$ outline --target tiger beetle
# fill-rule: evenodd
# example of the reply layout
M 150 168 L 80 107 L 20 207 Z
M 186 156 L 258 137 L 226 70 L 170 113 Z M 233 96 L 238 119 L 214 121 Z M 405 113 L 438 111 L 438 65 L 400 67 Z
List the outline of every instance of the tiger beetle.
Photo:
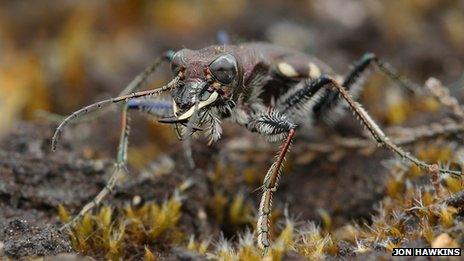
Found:
M 135 110 L 141 111 L 157 118 L 160 123 L 171 124 L 184 136 L 189 136 L 195 132 L 204 132 L 211 143 L 219 140 L 222 132 L 221 120 L 229 120 L 265 137 L 272 142 L 280 141 L 281 145 L 273 163 L 269 168 L 264 178 L 256 231 L 258 245 L 266 253 L 271 245 L 270 234 L 270 218 L 273 193 L 276 191 L 284 160 L 298 127 L 304 125 L 311 125 L 324 120 L 332 121 L 339 117 L 344 108 L 350 108 L 359 121 L 368 131 L 380 146 L 384 146 L 403 158 L 426 170 L 430 169 L 432 165 L 425 163 L 393 143 L 363 108 L 355 99 L 363 86 L 363 74 L 371 67 L 376 68 L 401 86 L 412 92 L 418 92 L 420 87 L 400 76 L 392 66 L 380 60 L 372 53 L 365 54 L 355 64 L 345 77 L 336 75 L 331 68 L 315 58 L 303 53 L 264 43 L 247 43 L 239 45 L 214 45 L 198 50 L 183 49 L 176 52 L 170 51 L 166 52 L 158 58 L 129 84 L 120 96 L 98 102 L 78 110 L 63 120 L 55 132 L 52 142 L 52 150 L 56 149 L 57 140 L 64 127 L 77 118 L 113 104 L 122 103 L 122 128 L 114 172 L 103 189 L 90 203 L 86 204 L 75 218 L 62 228 L 68 227 L 90 210 L 100 204 L 103 198 L 113 190 L 119 173 L 125 171 L 129 130 L 129 112 Z M 170 63 L 174 78 L 167 84 L 159 88 L 143 91 L 135 92 L 164 60 Z M 461 172 L 441 168 L 439 172 L 460 176 Z M 166 101 L 158 96 L 166 91 L 171 93 L 171 101 Z

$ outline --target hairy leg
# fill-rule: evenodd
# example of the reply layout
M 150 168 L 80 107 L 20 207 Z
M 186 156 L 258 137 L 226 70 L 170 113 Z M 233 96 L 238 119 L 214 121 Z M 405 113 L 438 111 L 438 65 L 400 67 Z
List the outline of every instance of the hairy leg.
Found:
M 407 78 L 402 76 L 388 63 L 381 60 L 373 53 L 366 53 L 356 62 L 350 72 L 345 77 L 341 84 L 346 90 L 350 91 L 351 95 L 356 99 L 363 86 L 364 81 L 362 79 L 363 74 L 370 68 L 375 67 L 398 85 L 411 93 L 418 93 L 422 92 L 421 87 L 412 82 Z M 337 110 L 342 103 L 343 99 L 337 90 L 327 90 L 324 95 L 314 107 L 313 109 L 316 119 L 320 119 L 331 120 L 331 118 L 336 118 Z
M 160 56 L 155 59 L 149 66 L 145 68 L 143 72 L 136 76 L 125 88 L 118 96 L 121 96 L 129 94 L 141 88 L 146 82 L 146 81 L 150 75 L 154 73 L 161 63 L 165 61 L 169 61 L 172 51 L 168 51 L 166 52 L 165 52 Z
M 351 95 L 344 85 L 351 88 L 359 79 L 359 75 L 373 62 L 382 69 L 391 74 L 393 79 L 400 81 L 410 90 L 415 90 L 412 84 L 398 76 L 395 71 L 389 70 L 391 68 L 379 62 L 375 56 L 368 54 L 363 57 L 356 65 L 355 69 L 349 74 L 342 84 L 329 76 L 323 75 L 314 80 L 303 80 L 298 87 L 290 91 L 278 100 L 276 109 L 283 115 L 287 115 L 293 119 L 300 119 L 301 115 L 309 112 L 313 112 L 317 105 L 327 102 L 327 105 L 337 105 L 341 100 L 345 100 L 348 105 L 361 122 L 369 131 L 379 145 L 385 146 L 400 156 L 412 162 L 423 169 L 430 170 L 433 166 L 418 159 L 395 144 L 387 137 L 366 111 L 362 108 L 360 104 L 354 101 Z M 294 127 L 285 129 L 285 121 L 277 115 L 262 115 L 251 122 L 249 128 L 262 134 L 271 135 L 286 133 L 285 140 L 277 156 L 276 160 L 267 173 L 263 186 L 263 194 L 260 205 L 259 214 L 259 219 L 257 227 L 258 235 L 258 245 L 266 251 L 268 251 L 270 244 L 270 226 L 269 222 L 272 202 L 272 194 L 277 188 L 279 173 L 284 157 L 287 151 L 294 133 Z M 440 169 L 440 172 L 457 175 L 461 175 L 460 172 L 444 169 Z M 329 92 L 325 91 L 325 88 L 331 88 Z M 326 96 L 327 93 L 332 95 Z
M 129 123 L 130 119 L 128 113 L 127 105 L 123 108 L 121 124 L 122 122 L 122 129 L 117 153 L 117 157 L 113 172 L 106 184 L 104 188 L 88 203 L 84 206 L 76 216 L 69 222 L 64 225 L 59 229 L 63 230 L 69 228 L 75 224 L 79 220 L 88 212 L 99 205 L 104 198 L 113 191 L 114 188 L 119 177 L 126 172 L 126 167 L 125 165 L 127 157 L 128 137 L 130 131 L 130 127 Z
M 121 132 L 114 169 L 104 188 L 88 203 L 80 211 L 72 220 L 61 227 L 61 230 L 69 228 L 84 216 L 88 212 L 99 205 L 105 197 L 113 191 L 119 178 L 123 175 L 127 173 L 127 169 L 126 165 L 127 159 L 128 139 L 130 131 L 130 123 L 129 110 L 138 110 L 143 112 L 150 116 L 157 118 L 163 117 L 172 114 L 172 104 L 166 101 L 138 99 L 134 99 L 125 104 L 122 111 L 121 126 Z
M 272 200 L 273 194 L 277 189 L 283 162 L 288 151 L 295 132 L 296 125 L 291 122 L 288 118 L 275 112 L 269 112 L 271 113 L 258 116 L 249 123 L 248 128 L 253 131 L 267 136 L 274 140 L 278 139 L 283 141 L 274 162 L 266 173 L 263 183 L 262 188 L 263 193 L 260 202 L 257 227 L 257 236 L 258 246 L 263 249 L 265 255 L 268 251 L 271 243 L 270 236 L 270 218 L 272 210 Z
M 320 98 L 317 94 L 325 88 L 332 88 L 332 91 L 339 93 L 360 121 L 368 130 L 375 139 L 379 145 L 383 145 L 401 157 L 428 171 L 432 169 L 435 165 L 428 164 L 420 160 L 392 142 L 359 103 L 354 101 L 350 93 L 340 84 L 334 79 L 326 75 L 322 75 L 317 79 L 310 81 L 308 80 L 304 81 L 304 86 L 302 86 L 287 96 L 282 97 L 278 102 L 279 106 L 277 108 L 283 115 L 291 115 L 296 112 L 303 110 L 305 112 L 313 108 L 315 101 Z M 263 194 L 260 205 L 259 214 L 259 219 L 257 227 L 258 235 L 258 245 L 266 251 L 268 251 L 270 245 L 269 232 L 269 219 L 271 211 L 272 197 L 272 193 L 276 190 L 281 164 L 292 138 L 294 134 L 294 128 L 287 128 L 288 133 L 282 146 L 275 162 L 269 170 L 265 178 L 263 186 Z M 281 131 L 285 130 L 284 120 L 267 115 L 254 120 L 254 122 L 260 122 L 261 127 L 257 128 L 255 123 L 250 125 L 254 131 L 267 135 L 275 134 L 276 131 Z M 463 175 L 459 171 L 455 171 L 441 168 L 439 172 L 455 175 Z
M 343 98 L 348 104 L 352 111 L 362 124 L 372 135 L 379 145 L 384 146 L 394 152 L 401 157 L 413 163 L 419 167 L 428 171 L 433 166 L 420 160 L 392 142 L 391 142 L 390 138 L 386 136 L 380 128 L 370 116 L 362 107 L 358 102 L 354 101 L 350 93 L 341 85 L 334 79 L 326 75 L 322 75 L 318 80 L 318 84 L 325 87 L 329 87 L 333 88 L 339 92 Z M 439 172 L 455 175 L 461 175 L 461 172 L 441 168 Z

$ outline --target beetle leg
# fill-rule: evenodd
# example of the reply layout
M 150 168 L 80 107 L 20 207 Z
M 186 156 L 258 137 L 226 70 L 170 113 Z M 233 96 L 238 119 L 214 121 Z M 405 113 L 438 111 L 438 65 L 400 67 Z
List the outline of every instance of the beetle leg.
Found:
M 154 73 L 156 69 L 160 66 L 161 63 L 165 61 L 169 61 L 171 58 L 171 53 L 174 51 L 166 51 L 152 62 L 149 66 L 145 68 L 143 72 L 142 72 L 134 78 L 118 96 L 121 96 L 129 94 L 141 88 L 146 82 L 149 76 Z
M 347 74 L 341 84 L 345 89 L 350 91 L 351 95 L 356 99 L 363 86 L 364 81 L 362 75 L 370 68 L 374 66 L 391 79 L 399 86 L 411 93 L 420 93 L 422 88 L 405 77 L 401 76 L 393 66 L 381 60 L 373 53 L 365 53 L 359 60 L 355 62 L 353 69 Z M 334 90 L 327 90 L 327 91 L 317 104 L 315 105 L 313 110 L 316 119 L 322 119 L 332 121 L 337 118 L 337 108 L 340 108 L 341 102 L 342 100 L 338 91 Z
M 125 105 L 122 112 L 122 129 L 118 149 L 116 162 L 112 174 L 102 190 L 91 201 L 85 205 L 75 217 L 69 222 L 63 225 L 59 230 L 63 230 L 69 228 L 75 224 L 79 220 L 88 212 L 99 205 L 104 198 L 113 191 L 117 181 L 119 177 L 127 172 L 125 164 L 126 162 L 127 156 L 128 136 L 130 131 L 130 127 L 129 123 L 130 119 L 128 113 L 128 107 L 129 106 Z
M 170 102 L 155 100 L 134 99 L 128 101 L 124 106 L 122 111 L 121 128 L 121 134 L 117 152 L 116 162 L 112 174 L 104 187 L 93 200 L 86 204 L 76 216 L 72 220 L 61 227 L 61 230 L 71 227 L 74 224 L 88 212 L 99 205 L 104 198 L 113 191 L 117 181 L 121 175 L 127 174 L 127 169 L 126 165 L 127 159 L 128 139 L 130 131 L 130 123 L 129 110 L 138 110 L 148 114 L 148 115 L 156 117 L 164 117 L 172 112 L 172 105 Z
M 134 92 L 145 84 L 149 76 L 155 72 L 155 71 L 163 61 L 171 61 L 173 51 L 167 51 L 157 58 L 141 73 L 134 78 L 117 97 L 105 100 L 92 104 L 81 109 L 62 119 L 53 136 L 52 141 L 52 151 L 56 150 L 56 145 L 60 135 L 64 128 L 65 127 L 72 122 L 78 120 L 83 116 L 93 113 L 95 119 L 97 118 L 105 113 L 109 105 L 125 100 L 128 100 L 137 97 L 155 96 L 164 91 L 172 89 L 178 84 L 179 77 L 174 78 L 170 83 L 158 89 L 135 93 Z
M 320 84 L 319 79 L 312 80 L 310 79 L 306 79 L 301 81 L 293 88 L 279 98 L 276 109 L 277 108 L 281 114 L 290 116 L 295 122 L 301 121 L 313 118 L 313 109 L 316 104 L 321 100 L 321 96 L 326 93 L 327 90 L 322 88 L 324 86 Z
M 167 51 L 160 56 L 153 60 L 151 64 L 145 68 L 143 72 L 138 75 L 126 86 L 124 90 L 119 93 L 118 96 L 121 96 L 129 94 L 139 89 L 145 84 L 148 77 L 153 74 L 163 61 L 170 61 L 170 54 L 174 51 Z M 40 110 L 38 111 L 38 115 L 50 121 L 55 122 L 61 122 L 67 117 L 62 115 Z M 98 118 L 103 115 L 111 109 L 105 108 L 92 114 L 92 115 L 85 118 L 77 119 L 75 121 L 80 123 L 94 120 Z
M 317 79 L 304 82 L 304 86 L 301 86 L 291 93 L 289 96 L 285 95 L 280 99 L 278 108 L 283 115 L 291 115 L 296 110 L 300 110 L 301 107 L 308 103 L 317 99 L 317 94 L 324 88 L 332 88 L 343 98 L 361 123 L 371 134 L 380 146 L 384 146 L 401 157 L 411 162 L 424 170 L 428 171 L 434 168 L 434 166 L 423 161 L 412 155 L 391 141 L 360 104 L 354 100 L 348 90 L 334 79 L 326 75 L 322 75 Z M 269 232 L 269 219 L 272 197 L 272 193 L 276 190 L 279 173 L 275 171 L 280 170 L 281 159 L 283 158 L 294 133 L 293 128 L 288 134 L 286 139 L 277 157 L 277 161 L 272 165 L 265 178 L 263 186 L 263 194 L 260 205 L 257 229 L 258 233 L 258 245 L 267 251 L 270 245 Z M 462 175 L 461 172 L 442 168 L 438 168 L 441 173 L 456 175 Z M 260 128 L 263 129 L 271 129 L 269 128 Z
M 355 101 L 349 92 L 340 84 L 334 79 L 326 75 L 322 75 L 317 81 L 317 85 L 319 85 L 322 87 L 331 87 L 341 94 L 342 98 L 346 101 L 351 109 L 355 115 L 359 120 L 364 127 L 369 131 L 376 141 L 380 146 L 384 146 L 401 157 L 413 163 L 419 167 L 427 171 L 434 166 L 420 160 L 392 142 L 389 137 L 385 135 L 381 129 L 370 116 L 362 107 L 359 103 Z M 462 175 L 462 172 L 446 169 L 441 168 L 438 170 L 442 173 L 454 175 Z
M 251 130 L 264 135 L 283 135 L 283 142 L 279 150 L 275 160 L 267 172 L 263 181 L 262 190 L 263 191 L 259 207 L 259 215 L 256 229 L 258 246 L 263 249 L 263 254 L 266 255 L 269 249 L 271 243 L 270 238 L 270 218 L 271 214 L 273 193 L 277 190 L 278 183 L 285 156 L 288 151 L 295 132 L 296 125 L 294 124 L 285 117 L 274 112 L 268 114 L 259 116 L 258 118 L 252 120 L 248 126 Z

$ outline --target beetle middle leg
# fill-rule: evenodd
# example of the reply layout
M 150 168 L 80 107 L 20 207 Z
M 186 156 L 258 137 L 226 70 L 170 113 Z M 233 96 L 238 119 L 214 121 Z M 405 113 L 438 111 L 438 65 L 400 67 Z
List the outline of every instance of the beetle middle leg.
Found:
M 127 174 L 127 169 L 126 165 L 127 159 L 128 139 L 130 131 L 130 119 L 129 110 L 138 110 L 156 118 L 160 118 L 172 114 L 172 103 L 167 101 L 158 100 L 136 99 L 129 100 L 123 107 L 121 118 L 121 132 L 114 169 L 104 188 L 88 203 L 80 211 L 72 220 L 61 227 L 61 230 L 71 226 L 88 212 L 99 205 L 103 199 L 113 191 L 118 179 L 122 175 Z

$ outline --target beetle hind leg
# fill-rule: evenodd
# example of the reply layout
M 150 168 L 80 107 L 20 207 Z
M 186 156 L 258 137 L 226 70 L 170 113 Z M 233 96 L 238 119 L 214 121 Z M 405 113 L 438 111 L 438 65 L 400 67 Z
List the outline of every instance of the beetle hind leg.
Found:
M 353 98 L 356 99 L 364 86 L 364 81 L 366 77 L 366 73 L 370 68 L 375 67 L 399 86 L 410 93 L 421 93 L 421 87 L 399 74 L 397 70 L 390 64 L 381 60 L 374 53 L 366 53 L 356 62 L 351 70 L 339 84 L 349 91 Z M 323 97 L 320 100 L 313 108 L 315 120 L 323 120 L 329 123 L 336 121 L 343 113 L 344 108 L 348 107 L 348 105 L 341 96 L 339 92 L 335 90 L 327 90 Z
M 334 79 L 326 75 L 322 75 L 319 79 L 319 84 L 323 86 L 335 89 L 348 104 L 350 108 L 359 121 L 370 133 L 375 140 L 380 146 L 384 146 L 402 158 L 407 160 L 413 163 L 420 168 L 428 171 L 434 167 L 434 165 L 425 162 L 419 159 L 392 142 L 388 136 L 384 133 L 367 112 L 358 102 L 356 102 L 348 91 Z M 463 174 L 461 172 L 442 168 L 439 168 L 439 172 L 445 174 L 457 175 L 459 176 Z

